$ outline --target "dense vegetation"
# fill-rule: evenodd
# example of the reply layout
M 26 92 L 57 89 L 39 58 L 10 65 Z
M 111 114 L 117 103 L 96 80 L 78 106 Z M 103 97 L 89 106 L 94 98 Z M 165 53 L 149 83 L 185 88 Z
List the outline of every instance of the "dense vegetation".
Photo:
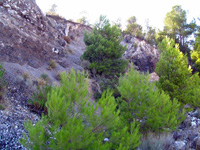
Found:
M 123 150 L 133 149 L 139 146 L 141 134 L 139 133 L 139 129 L 135 122 L 131 122 L 128 127 L 123 121 L 122 116 L 119 115 L 120 111 L 116 111 L 117 104 L 113 96 L 111 91 L 104 92 L 101 98 L 97 104 L 89 103 L 88 88 L 87 77 L 86 79 L 84 73 L 77 72 L 77 75 L 73 69 L 70 73 L 61 75 L 61 87 L 54 87 L 49 95 L 47 100 L 46 105 L 48 112 L 48 116 L 43 116 L 34 126 L 29 120 L 25 124 L 25 128 L 29 133 L 29 138 L 25 133 L 23 139 L 21 139 L 21 143 L 28 148 L 33 149 L 103 149 L 125 149 Z M 110 142 L 103 142 L 104 138 L 108 138 Z
M 200 72 L 200 28 L 199 31 L 197 34 L 197 35 L 194 45 L 194 49 L 191 53 L 191 58 L 194 65 L 195 66 L 193 66 L 196 71 Z

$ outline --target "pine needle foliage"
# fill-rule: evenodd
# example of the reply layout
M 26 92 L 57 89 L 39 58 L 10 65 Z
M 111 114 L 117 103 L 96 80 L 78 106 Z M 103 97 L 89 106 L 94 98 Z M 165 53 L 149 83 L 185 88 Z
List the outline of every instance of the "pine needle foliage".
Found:
M 84 41 L 87 46 L 86 50 L 82 56 L 83 60 L 88 60 L 90 63 L 90 70 L 95 70 L 97 74 L 101 75 L 103 74 L 107 76 L 111 76 L 118 75 L 118 77 L 121 72 L 123 72 L 128 62 L 122 59 L 122 54 L 125 52 L 126 48 L 121 45 L 120 44 L 120 43 L 122 39 L 122 35 L 119 28 L 116 25 L 112 26 L 106 18 L 105 16 L 100 16 L 99 22 L 96 24 L 92 32 L 91 33 L 85 32 Z
M 62 73 L 61 76 L 61 86 L 57 87 L 53 87 L 51 91 L 48 95 L 46 106 L 48 110 L 48 116 L 43 116 L 34 126 L 29 120 L 25 124 L 25 128 L 28 132 L 28 135 L 24 134 L 24 137 L 20 141 L 26 148 L 31 149 L 58 149 L 85 150 L 83 149 L 92 150 L 96 150 L 123 149 L 125 150 L 134 149 L 138 147 L 140 143 L 140 139 L 139 126 L 133 122 L 130 129 L 124 123 L 119 115 L 120 111 L 116 111 L 117 105 L 111 91 L 104 92 L 98 103 L 90 102 L 90 98 L 88 92 L 88 80 L 83 72 L 82 73 L 78 71 L 76 72 L 72 69 L 68 74 Z M 109 138 L 109 142 L 103 142 L 104 138 Z
M 198 70 L 196 71 L 200 72 L 200 36 L 197 36 L 195 42 L 194 46 L 194 50 L 192 51 L 191 52 L 191 58 L 194 64 L 194 67 Z
M 188 65 L 187 56 L 183 55 L 183 53 L 179 51 L 179 46 L 172 40 L 168 38 L 165 38 L 159 45 L 160 54 L 159 61 L 156 66 L 156 70 L 155 70 L 159 77 L 159 81 L 157 85 L 160 89 L 164 90 L 165 92 L 166 93 L 170 95 L 171 99 L 175 98 L 180 102 L 183 104 L 188 104 L 188 103 L 192 105 L 197 106 L 199 95 L 197 91 L 199 91 L 200 89 L 199 83 L 199 79 L 196 75 L 198 74 L 192 75 L 192 69 L 189 67 L 188 69 Z
M 160 92 L 156 87 L 154 83 L 149 84 L 149 75 L 141 74 L 133 69 L 133 67 L 131 67 L 126 76 L 120 76 L 119 81 L 118 89 L 122 97 L 118 101 L 120 110 L 125 122 L 130 123 L 135 119 L 141 124 L 141 128 L 142 132 L 150 131 L 159 132 L 165 131 L 166 129 L 170 129 L 174 130 L 184 119 L 184 111 L 180 112 L 180 105 L 176 99 L 170 100 L 170 97 L 163 92 L 164 91 Z

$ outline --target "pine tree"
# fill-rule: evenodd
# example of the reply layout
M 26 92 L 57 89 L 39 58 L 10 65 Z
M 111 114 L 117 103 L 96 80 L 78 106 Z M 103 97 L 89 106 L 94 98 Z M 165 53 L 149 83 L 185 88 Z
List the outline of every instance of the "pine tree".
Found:
M 165 92 L 166 93 L 170 95 L 171 99 L 175 98 L 180 102 L 183 104 L 190 104 L 196 107 L 200 104 L 198 91 L 200 91 L 200 80 L 197 74 L 192 75 L 192 70 L 190 67 L 188 68 L 187 56 L 183 55 L 183 54 L 179 49 L 178 45 L 173 42 L 175 41 L 168 39 L 170 38 L 165 38 L 159 45 L 160 54 L 159 61 L 157 64 L 155 72 L 160 76 L 159 81 L 157 85 L 160 89 L 164 90 Z
M 129 18 L 127 22 L 128 22 L 127 28 L 126 28 L 125 32 L 126 34 L 130 34 L 138 38 L 143 39 L 144 37 L 143 33 L 142 32 L 142 26 L 136 23 L 138 22 L 136 22 L 137 20 L 135 16 L 133 16 Z
M 128 124 L 135 119 L 141 124 L 141 128 L 142 132 L 152 130 L 150 131 L 159 132 L 163 131 L 166 129 L 170 129 L 174 130 L 184 119 L 184 111 L 180 112 L 180 105 L 176 99 L 170 100 L 170 97 L 163 92 L 164 91 L 160 92 L 156 87 L 154 83 L 149 84 L 149 75 L 141 74 L 133 69 L 133 66 L 128 72 L 128 76 L 121 76 L 119 79 L 119 84 L 118 89 L 121 95 L 121 99 L 119 101 L 119 107 L 121 111 L 121 115 L 124 117 L 124 121 Z
M 157 42 L 160 42 L 167 36 L 171 38 L 177 43 L 179 44 L 180 48 L 181 51 L 185 54 L 189 54 L 190 49 L 189 49 L 187 44 L 189 40 L 188 39 L 189 36 L 193 34 L 196 30 L 196 25 L 195 20 L 188 24 L 187 21 L 187 15 L 186 11 L 181 8 L 181 5 L 176 5 L 174 6 L 173 6 L 171 11 L 167 13 L 164 22 L 164 29 L 163 31 L 159 31 L 157 35 Z
M 187 56 L 186 56 L 182 54 L 184 53 L 180 52 L 179 47 L 174 41 L 169 39 L 170 38 L 165 38 L 159 45 L 160 54 L 159 61 L 157 64 L 155 72 L 157 73 L 160 78 L 159 77 L 158 87 L 163 90 L 168 94 L 169 94 L 172 99 L 175 98 L 179 100 L 180 102 L 187 103 L 190 101 L 190 96 L 188 95 L 189 79 L 191 77 L 191 73 L 192 69 L 188 68 Z
M 199 72 L 200 72 L 200 36 L 197 36 L 195 42 L 194 46 L 194 50 L 192 51 L 191 52 L 191 58 L 194 64 L 195 69 Z M 200 34 L 200 31 L 199 32 Z
M 84 39 L 85 43 L 87 46 L 86 50 L 82 56 L 82 58 L 89 61 L 90 63 L 90 70 L 95 69 L 96 73 L 100 75 L 104 75 L 113 77 L 114 75 L 118 75 L 122 72 L 123 72 L 127 64 L 127 61 L 123 60 L 122 59 L 122 55 L 125 51 L 126 48 L 119 44 L 121 43 L 122 37 L 120 30 L 116 25 L 112 26 L 110 25 L 109 20 L 107 20 L 105 16 L 101 16 L 99 21 L 95 26 L 92 32 L 90 33 L 86 32 L 85 35 Z

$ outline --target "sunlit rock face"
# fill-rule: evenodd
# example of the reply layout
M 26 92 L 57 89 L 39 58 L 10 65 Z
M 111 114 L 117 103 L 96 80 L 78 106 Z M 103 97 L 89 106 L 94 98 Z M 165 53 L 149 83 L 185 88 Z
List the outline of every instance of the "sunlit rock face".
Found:
M 3 62 L 10 62 L 17 63 L 21 65 L 27 64 L 35 68 L 41 67 L 46 62 L 51 59 L 53 59 L 62 64 L 67 63 L 64 67 L 71 66 L 75 66 L 79 65 L 80 61 L 79 59 L 85 49 L 85 45 L 83 41 L 83 35 L 85 30 L 91 30 L 91 28 L 87 26 L 82 25 L 72 22 L 66 20 L 58 17 L 44 15 L 34 0 L 1 0 L 0 3 L 0 61 Z M 63 37 L 67 33 L 65 33 L 68 29 L 68 34 L 71 38 L 71 42 L 70 44 L 65 41 Z M 70 53 L 68 53 L 69 49 L 73 49 L 73 55 Z M 65 61 L 68 56 L 67 62 Z
M 143 40 L 138 39 L 135 37 L 129 35 L 125 35 L 122 42 L 120 43 L 124 46 L 127 46 L 127 49 L 123 56 L 125 58 L 129 60 L 129 62 L 134 64 L 139 71 L 145 72 L 149 71 L 150 73 L 154 72 L 156 65 L 156 64 L 158 61 L 159 54 L 157 49 L 149 44 Z

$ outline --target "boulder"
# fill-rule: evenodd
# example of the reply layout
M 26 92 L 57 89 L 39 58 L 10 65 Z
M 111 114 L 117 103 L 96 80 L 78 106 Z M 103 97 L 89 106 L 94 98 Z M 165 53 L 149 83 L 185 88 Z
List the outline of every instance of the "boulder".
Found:
M 134 37 L 130 35 L 125 35 L 122 42 L 121 41 L 121 45 L 126 46 L 127 46 L 127 50 L 125 52 L 123 56 L 124 58 L 129 60 L 129 62 L 135 64 L 133 65 L 137 66 L 140 71 L 145 72 L 149 71 L 150 73 L 154 72 L 156 65 L 156 64 L 158 61 L 159 54 L 157 49 L 149 44 L 143 40 L 140 40 L 135 37 Z

